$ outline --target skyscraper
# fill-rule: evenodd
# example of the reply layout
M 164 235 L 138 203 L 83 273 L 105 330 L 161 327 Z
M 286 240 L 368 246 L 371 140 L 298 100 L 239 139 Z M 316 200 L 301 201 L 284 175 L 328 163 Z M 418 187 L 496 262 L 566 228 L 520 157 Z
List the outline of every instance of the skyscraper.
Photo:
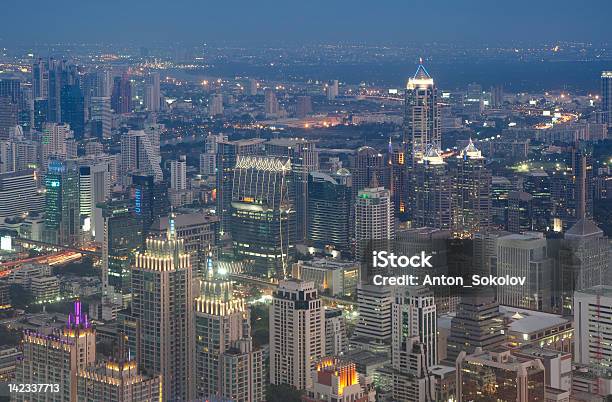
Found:
M 453 178 L 449 174 L 446 164 L 440 154 L 440 150 L 431 145 L 425 154 L 421 156 L 413 170 L 414 178 L 414 209 L 412 214 L 414 227 L 429 227 L 439 229 L 452 229 L 452 195 Z
M 503 316 L 499 309 L 499 303 L 495 301 L 494 291 L 490 289 L 478 289 L 468 294 L 463 295 L 457 309 L 456 316 L 452 318 L 451 332 L 447 342 L 447 362 L 453 364 L 461 351 L 465 351 L 469 354 L 474 353 L 478 347 L 487 350 L 493 350 L 504 343 L 506 339 L 504 332 Z
M 609 265 L 611 253 L 609 242 L 601 229 L 588 219 L 581 219 L 566 232 L 560 246 L 559 254 L 560 274 L 561 304 L 564 313 L 571 313 L 571 309 L 575 303 L 572 303 L 574 292 L 606 284 L 610 269 Z
M 84 400 L 77 396 L 77 373 L 95 363 L 96 357 L 96 334 L 89 321 L 87 315 L 82 312 L 80 300 L 74 303 L 74 311 L 70 313 L 66 327 L 51 335 L 30 331 L 24 333 L 23 342 L 23 357 L 18 364 L 16 372 L 16 382 L 27 384 L 58 384 L 56 393 L 50 392 L 46 393 L 34 394 L 36 397 L 41 396 L 41 400 L 67 401 L 74 402 Z M 25 393 L 16 393 L 12 396 L 18 401 L 29 401 L 33 400 L 32 394 Z
M 0 96 L 0 140 L 5 140 L 9 138 L 9 134 L 11 129 L 18 124 L 18 110 L 17 105 L 13 103 L 9 97 L 4 96 Z
M 221 115 L 223 115 L 224 108 L 223 107 L 223 98 L 222 94 L 212 94 L 209 99 L 208 108 L 209 116 L 213 117 Z
M 217 149 L 216 164 L 217 169 L 216 180 L 216 212 L 221 220 L 221 234 L 229 233 L 230 229 L 231 206 L 234 169 L 239 155 L 260 155 L 263 151 L 263 139 L 256 138 L 247 140 L 231 141 L 224 140 L 216 142 Z
M 160 217 L 165 216 L 169 213 L 170 209 L 167 185 L 163 182 L 156 182 L 154 176 L 148 175 L 134 175 L 132 178 L 131 197 L 133 204 L 134 213 L 142 220 L 143 234 L 146 236 L 155 220 Z
M 537 310 L 551 311 L 552 276 L 553 266 L 552 261 L 548 256 L 547 240 L 541 234 L 531 233 L 529 234 L 513 234 L 499 238 L 497 244 L 497 269 L 496 274 L 501 277 L 506 275 L 527 278 L 523 286 L 498 286 L 498 300 L 500 304 Z
M 148 111 L 153 112 L 159 112 L 161 104 L 160 81 L 160 74 L 157 72 L 151 72 L 147 77 L 147 82 L 145 90 L 145 107 Z
M 85 100 L 81 89 L 77 82 L 73 84 L 63 85 L 61 89 L 61 121 L 68 124 L 73 131 L 75 139 L 79 140 L 84 138 L 85 132 Z
M 391 241 L 395 235 L 395 219 L 392 206 L 390 192 L 382 187 L 366 188 L 359 192 L 356 200 L 355 211 L 355 230 L 356 254 L 359 259 L 365 258 L 370 256 L 372 250 L 379 250 L 388 249 Z
M 270 383 L 275 385 L 286 384 L 301 390 L 313 387 L 310 372 L 316 368 L 315 363 L 324 356 L 325 350 L 324 311 L 316 289 L 313 282 L 280 281 L 278 288 L 275 292 L 270 310 Z
M 139 174 L 152 175 L 156 182 L 164 179 L 160 165 L 161 159 L 159 152 L 159 145 L 156 146 L 152 138 L 143 130 L 130 130 L 128 133 L 123 135 L 121 139 L 121 164 L 124 174 L 135 173 Z
M 393 289 L 388 286 L 379 286 L 363 282 L 358 284 L 357 289 L 357 309 L 359 316 L 357 324 L 353 333 L 352 342 L 368 346 L 387 348 L 392 339 L 392 305 L 394 301 L 394 296 Z
M 318 172 L 311 172 L 309 177 L 308 192 L 308 222 L 307 229 L 308 239 L 315 248 L 323 250 L 329 248 L 336 250 L 345 255 L 352 255 L 352 238 L 353 228 L 352 213 L 354 202 L 352 194 L 352 176 L 347 169 L 341 168 L 334 174 L 330 174 Z
M 266 88 L 264 92 L 265 96 L 265 112 L 266 116 L 277 117 L 280 109 L 276 94 L 272 88 Z
M 254 402 L 264 401 L 264 375 L 263 350 L 254 348 L 250 332 L 250 312 L 243 298 L 234 294 L 232 283 L 213 272 L 212 261 L 209 261 L 208 272 L 201 285 L 202 294 L 195 300 L 196 352 L 196 397 L 204 399 L 215 397 Z
M 194 335 L 193 280 L 190 257 L 184 250 L 183 241 L 176 238 L 175 226 L 172 220 L 166 239 L 147 238 L 146 243 L 146 250 L 135 254 L 135 264 L 131 270 L 132 291 L 133 295 L 131 309 L 133 319 L 137 322 L 138 334 L 136 354 L 139 366 L 154 373 L 160 373 L 162 378 L 164 400 L 190 400 L 194 397 L 195 379 L 194 375 L 195 341 Z
M 115 77 L 113 81 L 112 93 L 111 98 L 111 107 L 114 112 L 118 114 L 124 114 L 132 112 L 132 86 L 128 76 L 125 74 L 120 77 Z
M 256 273 L 264 276 L 283 278 L 287 276 L 289 256 L 293 254 L 295 243 L 295 213 L 292 177 L 292 165 L 290 159 L 277 157 L 238 156 L 234 170 L 232 191 L 231 230 L 235 256 L 248 262 Z
M 413 288 L 402 289 L 397 292 L 392 307 L 392 349 L 393 359 L 400 359 L 399 355 L 403 352 L 407 353 L 412 352 L 406 348 L 411 338 L 417 337 L 422 345 L 426 360 L 426 367 L 432 367 L 438 363 L 438 343 L 436 305 L 434 299 L 433 293 L 424 288 Z
M 602 122 L 610 124 L 612 123 L 612 71 L 603 71 L 601 75 L 601 85 L 602 107 Z
M 363 146 L 358 149 L 355 155 L 353 155 L 350 161 L 350 170 L 353 176 L 353 196 L 356 197 L 359 191 L 369 187 L 375 186 L 388 187 L 386 178 L 387 168 L 383 154 L 368 146 Z
M 305 240 L 307 235 L 308 215 L 308 195 L 309 173 L 318 169 L 319 165 L 318 152 L 315 142 L 298 138 L 279 138 L 270 140 L 264 144 L 267 156 L 284 157 L 290 158 L 292 175 L 291 181 L 293 185 L 292 192 L 295 196 L 296 223 L 295 232 L 296 237 L 295 240 L 300 242 Z
M 44 211 L 45 205 L 45 194 L 42 188 L 39 188 L 37 173 L 34 169 L 4 173 L 0 173 L 0 219 L 19 216 L 23 216 L 32 213 L 39 213 Z
M 409 78 L 406 88 L 405 94 L 404 115 L 404 137 L 403 141 L 407 148 L 407 154 L 413 163 L 421 159 L 425 154 L 429 146 L 433 146 L 437 149 L 441 149 L 441 138 L 440 115 L 437 97 L 437 90 L 433 80 L 423 65 L 420 63 L 413 77 Z
M 453 194 L 453 220 L 454 232 L 462 235 L 471 237 L 474 233 L 489 228 L 491 224 L 491 172 L 485 165 L 485 160 L 470 138 L 467 147 L 463 149 L 454 167 Z
M 76 145 L 74 142 L 74 134 L 69 125 L 65 124 L 50 123 L 46 123 L 43 128 L 42 145 L 41 149 L 42 157 L 41 163 L 43 168 L 46 169 L 48 162 L 51 157 L 62 160 L 76 158 Z
M 184 155 L 181 155 L 178 160 L 174 160 L 170 161 L 170 188 L 178 191 L 182 191 L 187 189 L 187 180 L 186 171 L 187 167 L 186 158 Z
M 45 226 L 50 232 L 50 237 L 49 242 L 72 246 L 77 245 L 81 242 L 80 195 L 79 189 L 79 173 L 78 164 L 72 160 L 66 161 L 54 160 L 49 161 L 47 172 L 45 179 L 46 197 L 45 218 Z
M 106 139 L 111 137 L 112 112 L 111 109 L 111 101 L 110 97 L 92 97 L 90 101 L 90 120 L 92 136 Z

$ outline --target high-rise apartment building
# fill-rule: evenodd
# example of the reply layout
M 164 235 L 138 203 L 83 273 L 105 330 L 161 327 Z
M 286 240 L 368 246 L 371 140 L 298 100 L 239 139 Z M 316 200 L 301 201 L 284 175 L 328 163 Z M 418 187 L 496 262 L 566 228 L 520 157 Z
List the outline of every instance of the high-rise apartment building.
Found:
M 210 96 L 209 100 L 209 104 L 208 108 L 209 116 L 213 117 L 223 115 L 224 110 L 223 103 L 223 95 L 221 94 L 214 94 Z
M 575 292 L 573 306 L 575 335 L 574 342 L 574 362 L 586 365 L 592 364 L 609 369 L 612 365 L 612 346 L 608 340 L 612 335 L 612 287 L 608 285 L 601 285 L 581 290 Z
M 42 188 L 39 188 L 39 180 L 36 171 L 31 169 L 14 172 L 4 173 L 0 173 L 0 219 L 27 215 L 31 213 L 39 213 L 44 211 L 45 205 L 45 194 Z
M 161 108 L 160 78 L 160 74 L 157 72 L 151 72 L 147 77 L 147 81 L 145 89 L 145 107 L 148 111 L 153 112 L 159 112 Z
M 232 283 L 213 272 L 212 261 L 210 261 L 207 274 L 201 284 L 201 295 L 195 299 L 195 321 L 196 335 L 195 351 L 196 391 L 197 397 L 205 399 L 218 397 L 239 401 L 264 401 L 264 373 L 263 350 L 254 348 L 250 332 L 250 313 L 244 298 L 234 294 Z
M 72 402 L 83 401 L 77 395 L 77 378 L 78 372 L 95 363 L 96 357 L 96 334 L 89 321 L 87 315 L 82 312 L 80 300 L 74 303 L 74 312 L 70 313 L 67 326 L 58 332 L 51 334 L 46 334 L 28 331 L 24 333 L 23 342 L 23 356 L 17 366 L 15 382 L 25 384 L 57 384 L 56 392 L 32 393 L 16 393 L 12 395 L 16 401 L 59 401 Z
M 310 372 L 316 368 L 316 363 L 325 355 L 324 322 L 324 309 L 313 282 L 280 281 L 278 288 L 275 292 L 270 310 L 270 383 L 275 385 L 286 384 L 299 389 L 305 389 L 312 388 L 313 384 Z
M 272 88 L 266 88 L 264 92 L 265 98 L 265 112 L 266 116 L 274 117 L 278 117 L 280 109 L 279 103 L 277 99 L 276 94 Z
M 114 112 L 118 114 L 126 114 L 131 112 L 133 107 L 132 100 L 132 85 L 128 76 L 125 74 L 120 77 L 115 77 L 113 80 L 113 84 L 111 98 L 111 107 Z
M 382 187 L 366 188 L 359 191 L 356 201 L 355 208 L 355 230 L 356 252 L 359 259 L 371 256 L 371 250 L 389 249 L 390 241 L 395 237 L 395 219 L 392 205 L 390 192 Z
M 183 154 L 178 160 L 174 160 L 170 161 L 170 187 L 172 190 L 183 191 L 187 189 L 187 174 L 186 176 L 187 167 L 186 158 Z
M 195 353 L 193 291 L 193 278 L 190 257 L 184 250 L 184 242 L 176 237 L 175 225 L 172 216 L 166 239 L 147 238 L 145 252 L 136 252 L 135 263 L 131 270 L 132 297 L 131 312 L 133 320 L 137 322 L 137 348 L 136 355 L 139 366 L 148 371 L 161 374 L 163 386 L 162 396 L 163 400 L 190 400 L 194 398 L 195 383 L 194 368 Z

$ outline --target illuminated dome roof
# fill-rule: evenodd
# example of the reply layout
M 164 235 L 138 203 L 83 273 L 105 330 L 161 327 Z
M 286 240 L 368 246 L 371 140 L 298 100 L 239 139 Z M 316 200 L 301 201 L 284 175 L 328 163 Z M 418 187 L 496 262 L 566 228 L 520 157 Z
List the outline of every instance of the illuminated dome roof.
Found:
M 336 173 L 338 175 L 343 176 L 347 176 L 351 175 L 351 173 L 348 169 L 344 168 L 340 168 Z

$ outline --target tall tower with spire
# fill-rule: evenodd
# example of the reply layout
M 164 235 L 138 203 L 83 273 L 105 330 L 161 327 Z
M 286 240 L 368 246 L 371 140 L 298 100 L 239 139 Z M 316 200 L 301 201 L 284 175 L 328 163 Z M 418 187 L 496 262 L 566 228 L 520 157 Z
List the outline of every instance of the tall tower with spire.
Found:
M 185 252 L 183 240 L 176 237 L 174 214 L 170 213 L 167 239 L 151 238 L 146 239 L 146 250 L 135 254 L 135 265 L 132 269 L 132 315 L 137 324 L 137 359 L 139 367 L 154 373 L 160 373 L 162 378 L 164 400 L 190 400 L 194 398 L 194 339 L 193 283 L 190 256 Z
M 214 271 L 212 260 L 209 259 L 208 273 L 201 285 L 201 295 L 195 299 L 196 353 L 196 395 L 198 399 L 222 398 L 230 400 L 259 402 L 264 400 L 264 367 L 262 350 L 254 348 L 250 332 L 250 312 L 243 298 L 234 294 L 232 282 Z
M 440 115 L 437 97 L 437 90 L 433 79 L 423 65 L 420 58 L 420 63 L 414 75 L 408 80 L 405 92 L 404 115 L 404 134 L 403 139 L 407 154 L 415 163 L 423 157 L 429 146 L 433 146 L 439 150 L 441 146 L 441 134 Z

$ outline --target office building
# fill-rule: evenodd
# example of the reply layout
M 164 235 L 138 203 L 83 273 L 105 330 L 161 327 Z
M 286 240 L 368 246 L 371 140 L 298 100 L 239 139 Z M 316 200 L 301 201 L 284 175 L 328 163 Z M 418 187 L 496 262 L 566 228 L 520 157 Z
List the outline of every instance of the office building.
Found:
M 603 123 L 612 124 L 612 71 L 603 71 L 601 74 L 601 79 L 602 115 L 603 119 L 602 120 Z
M 487 289 L 475 291 L 471 294 L 467 294 L 462 297 L 457 309 L 456 315 L 451 320 L 450 335 L 447 340 L 447 362 L 453 365 L 461 351 L 465 351 L 469 354 L 474 353 L 477 347 L 486 350 L 492 350 L 506 342 L 503 316 L 500 312 L 499 303 L 495 301 L 494 290 Z
M 106 139 L 111 137 L 112 122 L 111 97 L 92 97 L 90 101 L 90 117 L 91 133 L 93 137 Z
M 214 142 L 217 149 L 216 158 L 216 212 L 220 219 L 222 236 L 230 231 L 231 209 L 232 193 L 234 170 L 238 157 L 242 155 L 260 155 L 263 151 L 263 139 L 250 139 L 246 140 L 232 141 L 223 140 Z
M 282 139 L 273 139 L 265 143 L 265 151 L 267 156 L 286 157 L 290 158 L 292 176 L 291 181 L 293 185 L 294 205 L 296 211 L 295 230 L 295 240 L 301 242 L 305 240 L 307 236 L 308 214 L 308 197 L 309 193 L 308 188 L 310 172 L 317 171 L 319 166 L 318 153 L 315 142 L 297 138 L 284 138 Z
M 239 155 L 234 170 L 231 203 L 231 230 L 235 257 L 245 260 L 254 272 L 262 276 L 286 278 L 288 274 L 289 258 L 293 254 L 295 243 L 295 209 L 292 165 L 290 158 L 272 157 L 246 156 Z
M 25 331 L 23 338 L 23 357 L 17 366 L 15 382 L 26 384 L 59 384 L 57 393 L 50 393 L 40 394 L 40 400 L 35 393 L 37 401 L 49 400 L 50 396 L 56 401 L 76 402 L 81 400 L 77 393 L 77 378 L 78 372 L 95 363 L 96 355 L 96 335 L 86 314 L 81 311 L 81 304 L 78 300 L 74 305 L 74 312 L 70 314 L 66 327 L 51 334 Z M 16 393 L 13 397 L 18 401 L 29 401 L 34 400 L 32 394 L 24 393 Z
M 354 231 L 352 218 L 354 201 L 352 187 L 352 176 L 347 169 L 342 168 L 333 174 L 317 172 L 311 172 L 309 176 L 308 191 L 308 202 L 307 231 L 309 244 L 320 250 L 333 250 L 344 256 L 352 256 L 352 235 Z
M 543 171 L 537 171 L 526 174 L 522 179 L 523 191 L 531 196 L 530 214 L 531 222 L 531 230 L 543 232 L 553 229 L 552 210 L 553 212 L 553 203 L 551 191 L 551 180 L 549 175 Z M 513 226 L 515 226 L 516 219 L 513 219 Z M 520 217 L 519 219 L 519 227 L 520 225 Z
M 170 161 L 170 189 L 178 191 L 182 191 L 187 190 L 187 177 L 186 173 L 187 167 L 186 158 L 183 154 L 178 160 L 174 160 Z
M 312 386 L 306 390 L 306 394 L 302 399 L 306 402 L 374 402 L 376 399 L 376 393 L 372 380 L 368 377 L 357 372 L 355 363 L 335 357 L 326 357 L 316 363 L 316 368 L 310 372 Z
M 51 232 L 49 242 L 72 246 L 77 245 L 82 241 L 82 227 L 80 211 L 80 202 L 79 171 L 78 164 L 75 160 L 62 161 L 53 159 L 50 160 L 45 178 L 46 199 L 45 214 L 45 228 Z
M 432 78 L 421 63 L 417 69 L 413 77 L 410 77 L 407 84 L 405 93 L 404 114 L 404 135 L 403 142 L 407 147 L 407 154 L 411 160 L 411 164 L 414 164 L 424 156 L 430 146 L 440 150 L 441 143 L 440 110 L 439 112 L 437 89 Z
M 85 132 L 85 100 L 81 89 L 78 83 L 63 85 L 61 89 L 61 121 L 69 125 L 73 132 L 75 139 L 80 140 L 84 138 Z
M 363 146 L 358 149 L 356 154 L 350 158 L 350 170 L 352 177 L 353 196 L 356 197 L 359 191 L 372 186 L 376 187 L 378 186 L 387 187 L 387 173 L 388 169 L 383 155 L 379 152 L 372 148 L 367 146 Z
M 574 292 L 574 317 L 575 327 L 574 350 L 574 362 L 585 365 L 593 364 L 608 369 L 612 366 L 612 347 L 608 341 L 612 335 L 612 287 L 603 284 Z
M 170 207 L 168 197 L 168 190 L 167 185 L 163 182 L 155 182 L 155 176 L 149 175 L 134 175 L 131 177 L 132 183 L 130 194 L 133 205 L 134 214 L 141 219 L 143 227 L 143 234 L 146 236 L 155 220 L 160 217 L 167 216 L 170 211 Z
M 358 344 L 375 347 L 379 347 L 387 345 L 391 342 L 392 334 L 392 305 L 394 301 L 394 297 L 393 288 L 386 286 L 378 286 L 371 284 L 363 283 L 359 283 L 357 287 L 357 310 L 359 314 L 358 322 L 354 329 L 352 341 Z
M 487 168 L 485 159 L 470 139 L 468 144 L 462 151 L 458 158 L 454 167 L 455 171 L 453 183 L 453 222 L 454 232 L 463 237 L 472 237 L 476 232 L 488 229 L 491 225 L 491 171 Z
M 545 371 L 542 362 L 538 359 L 524 359 L 511 355 L 509 350 L 500 349 L 493 351 L 485 352 L 478 350 L 473 354 L 468 355 L 462 350 L 457 360 L 457 396 L 459 401 L 476 401 L 494 398 L 498 400 L 524 402 L 545 401 Z
M 95 236 L 96 229 L 96 221 L 94 215 L 95 207 L 100 203 L 104 203 L 110 195 L 111 191 L 110 170 L 108 160 L 103 158 L 83 158 L 78 160 L 79 168 L 79 196 L 81 220 L 83 223 L 83 232 L 89 233 L 91 236 Z
M 413 220 L 413 227 L 427 227 L 446 230 L 450 230 L 453 226 L 452 203 L 452 197 L 453 179 L 448 170 L 446 163 L 441 156 L 439 149 L 432 146 L 424 154 L 420 156 L 414 167 L 413 174 L 415 208 L 412 214 Z
M 574 292 L 606 284 L 610 274 L 610 247 L 609 240 L 595 223 L 588 219 L 581 219 L 566 232 L 559 251 L 559 261 L 561 278 L 560 282 L 562 299 L 560 303 L 565 313 L 570 313 L 573 306 L 573 301 Z
M 163 400 L 190 400 L 194 398 L 195 378 L 194 372 L 195 354 L 193 291 L 193 280 L 190 256 L 184 251 L 184 242 L 177 238 L 172 216 L 166 239 L 147 238 L 145 251 L 135 253 L 135 263 L 131 270 L 132 298 L 131 310 L 132 318 L 137 324 L 137 348 L 136 353 L 138 364 L 141 368 L 150 372 L 161 374 L 163 387 L 162 394 Z
M 39 186 L 39 180 L 38 175 L 35 170 L 30 169 L 13 172 L 0 174 L 0 219 L 5 219 L 11 217 L 24 216 L 43 212 L 45 207 L 45 194 Z
M 124 114 L 131 113 L 133 108 L 132 99 L 132 85 L 128 76 L 125 74 L 120 77 L 114 77 L 111 96 L 111 109 L 118 114 Z
M 300 390 L 305 389 L 311 389 L 314 385 L 310 373 L 316 369 L 316 362 L 323 358 L 325 353 L 325 344 L 324 311 L 317 291 L 312 282 L 303 282 L 292 280 L 286 281 L 282 280 L 275 292 L 270 309 L 270 383 L 275 385 L 286 384 Z
M 198 398 L 206 399 L 215 397 L 238 401 L 264 402 L 264 365 L 263 350 L 254 348 L 251 336 L 250 313 L 244 298 L 234 294 L 232 283 L 213 271 L 212 261 L 201 284 L 201 295 L 195 299 L 196 357 L 196 394 Z
M 500 304 L 537 310 L 551 311 L 553 261 L 548 257 L 548 247 L 546 239 L 540 234 L 535 233 L 527 234 L 513 234 L 499 238 L 497 244 L 497 267 L 496 276 L 501 277 L 507 276 L 525 278 L 525 283 L 520 286 L 498 286 L 498 300 Z
M 10 134 L 10 130 L 15 127 L 18 123 L 18 109 L 17 105 L 13 103 L 9 97 L 4 96 L 0 96 L 0 140 L 4 140 L 9 138 Z
M 511 191 L 508 193 L 507 208 L 507 214 L 506 229 L 512 233 L 524 233 L 534 230 L 533 226 L 534 222 L 533 215 L 533 196 L 530 194 L 523 191 Z

